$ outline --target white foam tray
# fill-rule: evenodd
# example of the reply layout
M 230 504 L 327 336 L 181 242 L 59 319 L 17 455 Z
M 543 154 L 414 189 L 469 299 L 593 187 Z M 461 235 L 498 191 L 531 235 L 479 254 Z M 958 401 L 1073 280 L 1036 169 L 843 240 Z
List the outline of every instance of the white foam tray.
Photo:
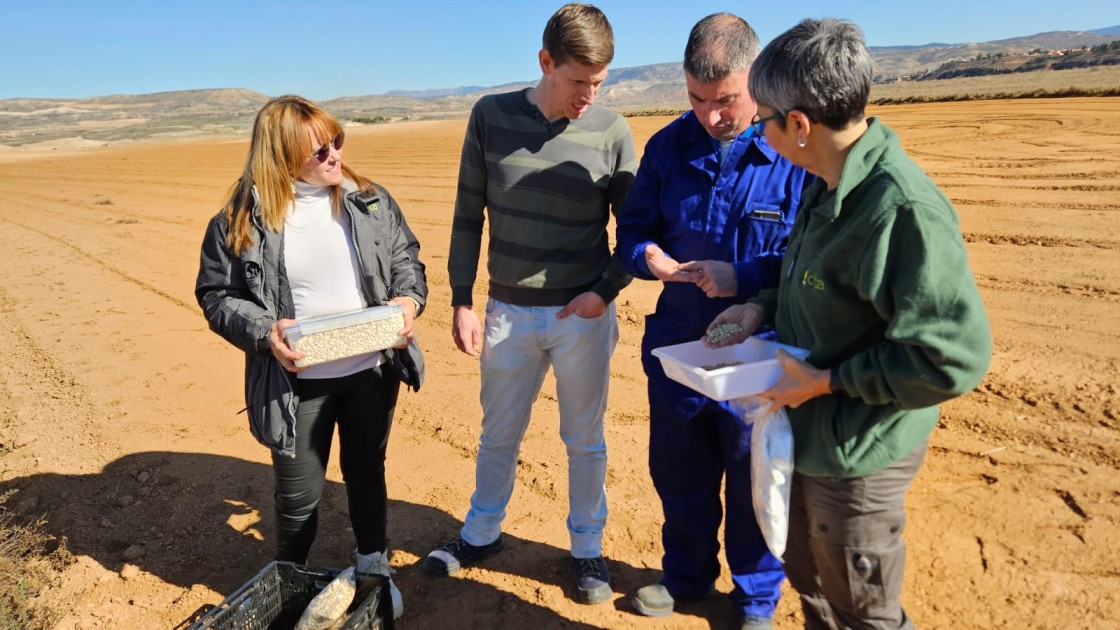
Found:
M 808 350 L 754 337 L 750 337 L 742 343 L 715 349 L 707 348 L 700 340 L 653 349 L 652 354 L 659 358 L 667 376 L 715 400 L 724 401 L 760 393 L 773 387 L 781 377 L 782 368 L 776 357 L 776 350 L 781 348 L 803 361 L 809 354 Z M 703 367 L 734 362 L 742 362 L 737 365 L 708 370 Z

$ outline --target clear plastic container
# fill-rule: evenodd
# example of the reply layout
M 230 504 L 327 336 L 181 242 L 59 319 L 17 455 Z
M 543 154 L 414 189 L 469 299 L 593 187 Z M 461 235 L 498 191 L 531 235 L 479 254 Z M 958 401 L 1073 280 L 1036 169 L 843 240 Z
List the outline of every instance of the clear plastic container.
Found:
M 783 369 L 776 357 L 776 351 L 780 348 L 803 360 L 810 354 L 807 350 L 755 337 L 751 337 L 742 343 L 715 349 L 707 348 L 700 340 L 653 349 L 652 354 L 660 359 L 664 372 L 672 379 L 718 401 L 724 401 L 754 395 L 770 389 L 780 379 Z
M 301 320 L 295 324 L 284 327 L 283 332 L 289 347 L 296 351 L 305 353 L 304 357 L 294 363 L 299 368 L 382 350 L 404 343 L 405 339 L 398 334 L 404 326 L 403 310 L 400 305 L 390 304 Z

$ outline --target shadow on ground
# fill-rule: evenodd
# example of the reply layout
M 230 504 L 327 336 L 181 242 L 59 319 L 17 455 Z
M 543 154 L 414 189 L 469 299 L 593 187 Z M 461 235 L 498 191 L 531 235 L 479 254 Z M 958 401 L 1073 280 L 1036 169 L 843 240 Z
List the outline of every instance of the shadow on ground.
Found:
M 99 474 L 83 475 L 40 474 L 0 482 L 0 493 L 14 491 L 13 504 L 20 506 L 24 518 L 45 517 L 47 534 L 66 539 L 71 552 L 91 557 L 107 569 L 117 573 L 128 563 L 186 590 L 197 584 L 227 595 L 252 577 L 272 559 L 272 471 L 269 465 L 218 455 L 162 452 L 129 454 L 108 464 Z M 399 568 L 395 578 L 406 601 L 408 627 L 456 627 L 468 620 L 517 620 L 517 627 L 595 627 L 569 620 L 549 608 L 468 578 L 435 579 L 424 576 L 418 563 Z M 568 550 L 506 534 L 504 551 L 485 562 L 485 569 L 540 583 L 560 585 L 569 599 L 573 596 Z M 454 536 L 462 521 L 437 508 L 391 500 L 389 507 L 390 547 L 423 558 L 430 550 Z M 341 483 L 328 482 L 321 505 L 319 533 L 308 564 L 324 567 L 344 567 L 351 563 L 354 545 L 348 522 L 345 493 Z M 627 594 L 657 579 L 659 572 L 611 560 L 616 592 Z M 710 601 L 686 613 L 711 618 L 725 617 L 723 602 Z M 614 601 L 614 608 L 626 609 L 625 600 Z

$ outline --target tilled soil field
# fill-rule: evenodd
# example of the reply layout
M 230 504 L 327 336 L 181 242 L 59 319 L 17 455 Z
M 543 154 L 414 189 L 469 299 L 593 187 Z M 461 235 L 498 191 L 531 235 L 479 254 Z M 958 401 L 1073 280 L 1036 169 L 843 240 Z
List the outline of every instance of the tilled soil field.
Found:
M 208 330 L 192 295 L 202 231 L 243 163 L 247 141 L 235 139 L 0 153 L 0 316 L 0 342 L 8 359 L 0 365 L 0 492 L 13 491 L 6 504 L 23 518 L 45 517 L 47 532 L 63 538 L 76 559 L 54 586 L 31 594 L 33 601 L 67 608 L 59 628 L 182 628 L 261 569 L 271 558 L 272 481 L 268 453 L 250 437 L 243 414 L 241 354 Z M 1120 231 L 1120 98 L 965 102 L 876 108 L 956 205 L 993 330 L 995 353 L 990 374 L 974 392 L 946 406 L 927 461 L 910 494 L 905 605 L 920 627 L 931 628 L 1120 628 L 1120 440 Z M 735 616 L 725 597 L 698 602 L 661 621 L 632 614 L 628 595 L 658 578 L 660 507 L 647 473 L 645 382 L 638 359 L 643 315 L 651 311 L 659 286 L 637 281 L 618 300 L 622 339 L 614 357 L 608 420 L 610 516 L 604 546 L 615 578 L 616 599 L 593 608 L 573 603 L 567 562 L 566 465 L 558 430 L 554 383 L 547 380 L 525 440 L 502 554 L 449 580 L 424 577 L 418 564 L 430 549 L 455 535 L 467 508 L 480 421 L 477 361 L 454 350 L 445 265 L 464 120 L 391 124 L 348 129 L 347 162 L 391 189 L 420 239 L 432 289 L 428 310 L 417 324 L 429 367 L 423 390 L 403 395 L 389 450 L 390 532 L 396 578 L 406 601 L 402 628 L 479 627 L 728 628 Z M 332 461 L 313 565 L 346 567 L 353 551 L 339 469 Z M 778 628 L 801 626 L 797 597 L 789 590 L 778 611 Z M 631 118 L 638 149 L 667 118 Z M 716 587 L 731 590 L 726 571 Z

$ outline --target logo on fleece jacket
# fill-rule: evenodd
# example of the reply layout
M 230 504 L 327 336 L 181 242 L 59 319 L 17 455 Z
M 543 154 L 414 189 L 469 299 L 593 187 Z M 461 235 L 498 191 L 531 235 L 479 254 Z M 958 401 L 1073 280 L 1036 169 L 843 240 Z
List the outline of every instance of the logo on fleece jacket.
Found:
M 820 291 L 825 291 L 825 286 L 824 281 L 809 270 L 807 268 L 804 272 L 802 280 L 802 285 Z

